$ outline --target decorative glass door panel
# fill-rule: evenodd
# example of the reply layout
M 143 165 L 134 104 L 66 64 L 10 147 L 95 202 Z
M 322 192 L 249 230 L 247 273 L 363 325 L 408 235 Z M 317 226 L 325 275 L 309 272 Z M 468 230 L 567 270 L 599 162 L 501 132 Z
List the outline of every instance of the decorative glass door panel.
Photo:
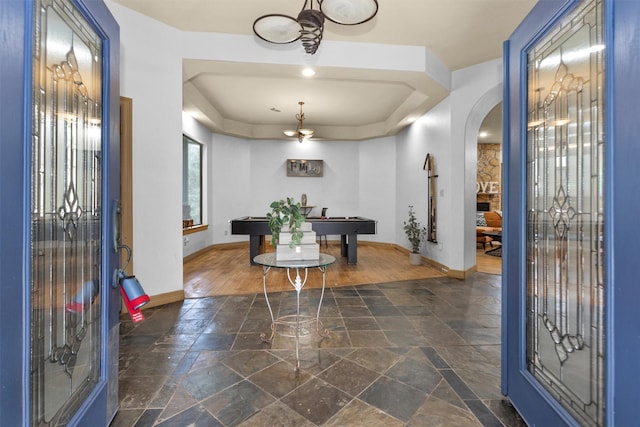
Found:
M 100 284 L 102 257 L 101 253 L 102 147 L 101 127 L 102 105 L 102 40 L 68 0 L 36 0 L 34 10 L 33 85 L 31 181 L 31 348 L 30 356 L 31 425 L 64 425 L 99 381 L 101 361 L 101 307 Z
M 586 0 L 554 27 L 527 52 L 528 97 L 527 120 L 527 182 L 526 208 L 527 216 L 526 249 L 527 369 L 534 377 L 582 426 L 604 426 L 605 378 L 604 293 L 604 170 L 604 76 L 603 7 L 602 0 Z

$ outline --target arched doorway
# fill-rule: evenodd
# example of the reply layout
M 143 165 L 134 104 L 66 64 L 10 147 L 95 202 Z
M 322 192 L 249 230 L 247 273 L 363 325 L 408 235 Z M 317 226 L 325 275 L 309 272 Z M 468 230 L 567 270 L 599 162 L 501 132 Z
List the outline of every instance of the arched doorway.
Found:
M 465 128 L 465 151 L 470 158 L 477 158 L 479 153 L 478 146 L 479 135 L 483 127 L 485 120 L 492 110 L 501 110 L 502 98 L 502 85 L 499 84 L 486 92 L 475 104 L 469 114 Z M 473 183 L 467 181 L 467 192 L 465 196 L 465 221 L 475 224 L 465 231 L 465 256 L 472 260 L 471 265 L 475 265 L 477 270 L 486 272 L 484 263 L 478 263 L 478 246 L 482 251 L 482 246 L 478 244 L 477 229 L 475 225 L 478 210 L 477 181 L 478 162 L 473 163 L 475 168 Z M 495 260 L 487 257 L 491 266 L 491 273 L 500 274 L 501 270 L 501 259 L 497 256 Z M 494 111 L 491 120 L 495 121 L 499 118 L 499 125 L 494 123 L 491 128 L 499 127 L 501 132 L 501 115 Z M 490 183 L 484 184 L 486 190 L 495 191 L 495 184 L 489 184 L 493 181 L 487 181 Z M 491 203 L 486 208 L 491 212 Z M 490 244 L 487 249 L 491 249 Z M 472 162 L 467 163 L 471 166 Z

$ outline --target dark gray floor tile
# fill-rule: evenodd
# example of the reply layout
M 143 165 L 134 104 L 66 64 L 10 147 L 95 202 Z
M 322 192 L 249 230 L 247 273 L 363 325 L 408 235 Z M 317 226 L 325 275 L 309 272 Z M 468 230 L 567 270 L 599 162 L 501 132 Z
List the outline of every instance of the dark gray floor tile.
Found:
M 175 388 L 175 391 L 166 405 L 162 413 L 158 419 L 158 421 L 164 421 L 182 412 L 187 408 L 189 408 L 197 404 L 198 402 L 191 394 L 180 385 Z
M 432 310 L 428 307 L 420 305 L 418 306 L 396 306 L 405 316 L 427 316 L 432 314 Z
M 365 425 L 372 427 L 420 426 L 443 427 L 494 425 L 523 426 L 523 422 L 509 403 L 500 395 L 500 277 L 483 274 L 475 274 L 464 280 L 442 277 L 327 289 L 320 312 L 322 327 L 330 332 L 329 338 L 321 338 L 312 327 L 300 340 L 300 372 L 295 372 L 295 340 L 277 333 L 272 344 L 260 341 L 260 332 L 270 333 L 271 320 L 263 294 L 194 299 L 145 310 L 147 321 L 135 325 L 123 314 L 120 329 L 120 412 L 112 422 L 113 427 L 140 425 L 193 426 L 338 426 Z M 268 295 L 275 316 L 296 312 L 296 292 L 292 290 Z M 300 295 L 300 314 L 316 317 L 321 289 L 303 289 Z
M 191 308 L 179 317 L 182 319 L 195 319 L 212 320 L 215 312 L 208 308 Z
M 395 347 L 424 347 L 429 345 L 429 343 L 425 337 L 418 333 L 413 329 L 409 330 L 390 330 L 384 331 L 388 341 Z
M 372 348 L 368 349 L 359 349 L 346 356 L 348 359 L 379 373 L 385 373 L 387 370 L 401 359 L 399 355 L 386 349 L 380 348 Z
M 333 290 L 333 294 L 335 298 L 352 297 L 356 297 L 360 296 L 360 294 L 357 290 L 352 288 L 350 289 L 342 289 L 338 288 Z
M 439 399 L 464 410 L 468 410 L 468 409 L 464 402 L 456 392 L 451 387 L 447 381 L 443 379 L 433 392 L 431 393 L 430 397 Z
M 242 380 L 243 378 L 222 364 L 219 363 L 211 367 L 193 371 L 184 378 L 182 385 L 192 396 L 198 400 L 204 399 L 216 393 L 225 388 Z
M 280 361 L 280 359 L 270 353 L 263 351 L 242 351 L 232 353 L 223 359 L 223 363 L 232 369 L 244 376 L 247 377 L 259 371 Z
M 387 371 L 385 375 L 418 389 L 425 393 L 431 393 L 438 385 L 441 381 L 442 377 L 436 369 L 423 363 L 410 359 L 406 359 L 399 362 Z
M 428 296 L 435 296 L 433 295 L 435 294 L 428 289 L 424 288 L 420 288 L 418 289 L 414 289 L 410 291 L 410 294 L 415 297 Z
M 201 406 L 194 406 L 156 425 L 159 427 L 183 427 L 187 426 L 192 427 L 223 427 L 223 424 L 218 421 L 205 409 Z
M 500 399 L 502 395 L 500 388 L 500 368 L 492 365 L 478 363 L 477 366 L 460 369 L 455 370 L 459 376 L 480 399 Z
M 309 350 L 304 350 L 300 352 L 300 368 L 304 371 L 316 375 L 323 371 L 334 364 L 342 358 L 329 349 L 311 349 Z M 288 358 L 286 360 L 291 363 L 295 363 L 295 358 L 293 354 Z
M 125 372 L 125 375 L 129 377 L 142 376 L 166 376 L 173 375 L 174 371 L 184 356 L 186 352 L 170 351 L 159 351 L 155 352 L 148 352 L 143 355 L 133 362 Z
M 247 378 L 252 382 L 275 397 L 280 398 L 286 395 L 310 379 L 312 375 L 302 370 L 296 373 L 294 369 L 295 365 L 284 361 L 280 361 Z
M 465 403 L 480 421 L 484 427 L 504 427 L 498 418 L 486 407 L 482 401 L 478 400 L 465 400 Z
M 368 427 L 403 427 L 404 423 L 397 419 L 381 411 L 377 408 L 355 398 L 343 409 L 323 425 L 327 427 L 365 426 Z
M 357 291 L 360 296 L 363 297 L 369 297 L 382 296 L 384 295 L 382 291 L 378 289 L 366 289 L 361 287 L 357 287 Z
M 336 297 L 335 300 L 339 308 L 348 307 L 365 307 L 364 301 L 359 297 L 361 296 L 354 296 L 350 297 Z
M 375 318 L 381 329 L 385 331 L 388 330 L 402 330 L 413 329 L 413 325 L 408 319 L 403 316 L 376 316 Z
M 485 402 L 489 408 L 501 421 L 505 426 L 512 427 L 526 427 L 526 424 L 510 402 L 507 399 L 503 398 L 502 399 L 490 400 L 489 402 Z
M 374 305 L 369 307 L 370 312 L 375 316 L 402 316 L 402 312 L 399 309 L 392 305 L 386 306 L 388 305 Z
M 339 308 L 340 314 L 344 317 L 364 317 L 371 316 L 372 312 L 365 306 L 344 306 Z
M 141 415 L 133 426 L 136 427 L 150 427 L 154 425 L 157 418 L 160 415 L 161 409 L 147 409 Z
M 381 377 L 376 381 L 359 396 L 360 399 L 405 422 L 409 421 L 414 414 L 425 400 L 425 395 L 416 391 L 417 390 L 388 377 Z
M 260 334 L 255 332 L 249 333 L 238 333 L 232 346 L 231 350 L 237 351 L 244 350 L 265 350 L 270 349 L 272 345 L 268 342 L 261 339 Z M 268 330 L 266 330 L 267 334 L 268 339 Z
M 454 371 L 449 369 L 439 371 L 455 392 L 464 400 L 479 399 L 475 394 Z
M 299 387 L 282 399 L 282 402 L 313 423 L 320 425 L 328 420 L 349 403 L 352 399 L 349 395 L 343 392 L 329 384 L 316 378 L 314 378 Z
M 440 356 L 434 348 L 430 347 L 425 347 L 421 349 L 426 356 L 436 369 L 446 369 L 451 368 Z
M 169 377 L 165 383 L 151 401 L 148 406 L 148 408 L 165 408 L 171 399 L 175 392 L 180 382 L 180 377 Z
M 119 381 L 119 397 L 121 409 L 146 409 L 154 397 L 164 384 L 167 378 L 164 376 L 132 377 L 122 376 Z
M 174 321 L 170 329 L 166 333 L 173 335 L 180 335 L 184 334 L 189 335 L 196 334 L 200 334 L 205 331 L 211 322 L 211 320 L 195 319 L 189 319 L 187 320 L 179 319 Z M 148 318 L 147 321 L 151 321 Z
M 141 353 L 149 351 L 152 349 L 157 340 L 161 339 L 162 334 L 151 335 L 147 335 L 129 334 L 131 335 L 122 336 L 119 343 L 121 352 L 125 352 L 128 354 L 137 353 Z
M 358 317 L 354 318 L 344 318 L 344 325 L 348 331 L 363 330 L 380 330 L 379 325 L 373 317 Z
M 365 347 L 369 348 L 382 347 L 391 347 L 392 345 L 382 331 L 349 331 L 348 334 L 351 341 L 353 347 Z
M 367 306 L 372 306 L 381 305 L 386 306 L 393 305 L 391 301 L 380 291 L 380 295 L 368 296 L 362 296 L 363 301 L 364 301 Z
M 208 326 L 200 332 L 205 334 L 214 333 L 235 333 L 239 331 L 244 323 L 245 319 L 246 318 L 238 316 L 239 317 L 233 317 L 229 319 L 217 318 L 209 322 Z
M 309 421 L 287 406 L 278 401 L 255 414 L 250 418 L 238 425 L 241 427 L 255 427 L 278 426 L 313 427 L 316 425 Z
M 186 351 L 190 349 L 190 348 L 198 337 L 198 335 L 196 334 L 189 335 L 185 334 L 179 335 L 165 335 L 160 337 L 154 344 L 153 351 Z
M 220 421 L 226 426 L 234 426 L 249 418 L 261 409 L 274 402 L 275 398 L 260 389 L 253 384 L 247 381 L 243 381 L 228 388 L 202 402 L 202 405 Z
M 357 396 L 380 376 L 380 374 L 348 360 L 343 359 L 332 366 L 320 374 L 318 378 L 329 383 L 353 396 Z
M 470 410 L 465 406 L 455 406 L 448 402 L 430 396 L 418 410 L 407 424 L 408 427 L 482 427 L 482 425 Z
M 116 415 L 109 426 L 110 427 L 129 427 L 134 425 L 135 423 L 145 410 L 143 409 L 123 409 L 121 408 Z
M 211 350 L 215 351 L 224 350 L 230 350 L 236 337 L 235 334 L 218 333 L 204 334 L 204 333 L 196 340 L 191 348 L 192 351 Z

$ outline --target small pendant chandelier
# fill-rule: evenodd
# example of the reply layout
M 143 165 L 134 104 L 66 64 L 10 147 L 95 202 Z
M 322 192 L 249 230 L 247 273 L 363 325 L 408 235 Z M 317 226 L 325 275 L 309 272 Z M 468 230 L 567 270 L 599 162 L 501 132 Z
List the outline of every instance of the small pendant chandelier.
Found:
M 307 53 L 312 55 L 316 53 L 323 36 L 325 18 L 332 22 L 342 25 L 356 25 L 364 23 L 372 19 L 378 13 L 378 0 L 315 0 L 319 9 L 314 9 L 314 0 L 306 0 L 297 18 L 282 14 L 270 14 L 262 16 L 254 21 L 253 30 L 258 37 L 268 42 L 278 44 L 285 44 L 300 40 Z
M 292 137 L 296 137 L 301 144 L 304 140 L 313 136 L 315 130 L 304 128 L 304 121 L 305 117 L 301 107 L 305 104 L 302 100 L 297 103 L 300 105 L 300 113 L 296 114 L 296 118 L 298 121 L 298 125 L 296 130 L 284 130 L 283 133 L 287 136 Z

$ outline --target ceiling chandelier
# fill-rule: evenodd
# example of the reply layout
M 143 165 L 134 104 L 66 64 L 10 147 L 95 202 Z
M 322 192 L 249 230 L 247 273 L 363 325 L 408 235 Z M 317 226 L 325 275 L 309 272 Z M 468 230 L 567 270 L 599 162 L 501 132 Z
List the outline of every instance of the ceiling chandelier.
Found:
M 298 125 L 296 130 L 284 130 L 283 132 L 286 136 L 291 137 L 296 137 L 301 144 L 305 138 L 306 139 L 312 137 L 314 133 L 314 130 L 304 128 L 304 118 L 305 120 L 304 114 L 301 107 L 305 104 L 302 100 L 297 103 L 300 105 L 300 112 L 295 116 L 298 121 Z
M 297 18 L 282 14 L 268 14 L 260 17 L 254 21 L 253 28 L 255 34 L 265 41 L 278 44 L 290 43 L 300 39 L 306 52 L 312 55 L 316 53 L 322 39 L 325 19 L 341 25 L 357 25 L 369 21 L 378 13 L 378 0 L 315 0 L 319 9 L 314 9 L 314 0 L 306 0 Z

